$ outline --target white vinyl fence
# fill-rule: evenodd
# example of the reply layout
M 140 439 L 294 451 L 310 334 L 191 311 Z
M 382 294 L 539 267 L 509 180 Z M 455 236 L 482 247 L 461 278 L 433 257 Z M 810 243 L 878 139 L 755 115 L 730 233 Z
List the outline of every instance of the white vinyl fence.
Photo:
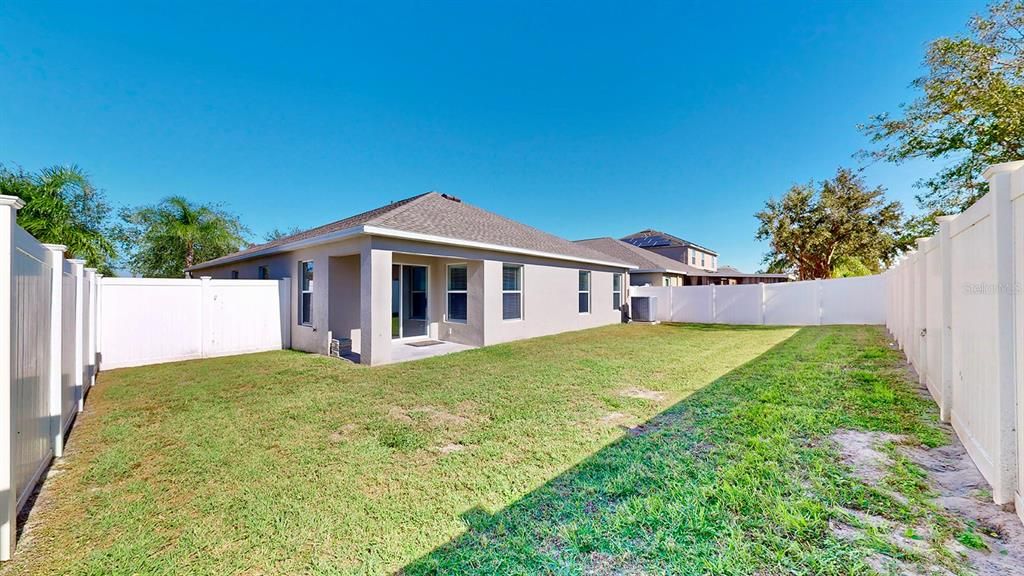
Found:
M 886 277 L 882 275 L 860 277 L 768 284 L 683 286 L 679 287 L 631 287 L 630 296 L 654 296 L 658 298 L 656 319 L 660 321 L 733 324 L 772 325 L 884 324 L 886 320 Z
M 917 247 L 884 275 L 889 278 L 886 302 L 889 311 L 887 325 L 940 408 L 940 419 L 950 422 L 977 466 L 992 486 L 993 499 L 999 504 L 1015 501 L 1018 514 L 1024 518 L 1024 502 L 1021 497 L 1020 479 L 1024 477 L 1024 460 L 1017 455 L 1024 442 L 1024 410 L 1018 409 L 1018 398 L 1024 398 L 1024 310 L 1021 285 L 1024 280 L 1024 160 L 989 167 L 985 174 L 990 192 L 958 216 L 941 218 L 938 235 L 917 241 Z
M 16 213 L 23 203 L 15 197 L 0 196 L 0 303 L 0 367 L 0 429 L 0 560 L 9 560 L 15 547 L 17 514 L 27 501 L 52 458 L 62 456 L 64 437 L 83 405 L 83 399 L 93 383 L 97 368 L 96 330 L 97 288 L 100 275 L 85 267 L 82 260 L 65 260 L 63 246 L 41 244 L 16 224 Z
M 63 456 L 65 440 L 101 367 L 109 368 L 285 348 L 290 346 L 291 280 L 131 279 L 103 278 L 81 260 L 64 259 L 64 246 L 42 244 L 17 225 L 16 216 L 22 201 L 10 196 L 0 196 L 0 303 L 0 330 L 0 423 L 11 423 L 0 427 L 0 560 L 10 560 L 16 546 L 16 520 L 53 458 Z
M 100 322 L 102 367 L 106 369 L 279 349 L 290 347 L 291 279 L 271 280 L 214 280 L 205 277 L 201 279 L 102 278 L 100 304 L 102 311 Z

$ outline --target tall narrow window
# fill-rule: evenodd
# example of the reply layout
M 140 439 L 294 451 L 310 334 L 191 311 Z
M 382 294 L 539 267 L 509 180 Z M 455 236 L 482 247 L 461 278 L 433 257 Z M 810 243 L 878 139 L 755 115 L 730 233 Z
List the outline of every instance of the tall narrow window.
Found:
M 238 270 L 232 270 L 230 274 L 231 279 L 237 279 L 239 278 L 239 274 Z
M 467 319 L 468 297 L 467 293 L 468 285 L 468 273 L 466 265 L 448 265 L 447 270 L 447 322 L 467 323 Z
M 613 309 L 616 310 L 620 309 L 622 298 L 622 274 L 615 273 L 617 274 L 613 274 L 613 284 L 612 293 Z
M 522 319 L 523 308 L 522 303 L 522 285 L 523 269 L 522 265 L 507 264 L 503 264 L 503 271 L 502 299 L 503 307 L 503 320 L 515 320 Z
M 314 265 L 313 261 L 303 261 L 299 263 L 300 295 L 299 323 L 307 326 L 312 324 L 311 314 L 314 271 Z
M 580 314 L 588 314 L 590 311 L 590 271 L 579 271 L 578 296 L 578 310 Z
M 258 279 L 269 279 L 269 271 L 267 266 L 258 266 Z

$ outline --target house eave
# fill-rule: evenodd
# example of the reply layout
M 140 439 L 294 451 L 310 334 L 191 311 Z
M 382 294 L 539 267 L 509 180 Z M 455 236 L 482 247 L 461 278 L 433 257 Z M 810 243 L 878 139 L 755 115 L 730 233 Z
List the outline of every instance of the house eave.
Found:
M 626 269 L 632 271 L 638 266 L 623 263 L 577 257 L 554 253 L 481 242 L 457 239 L 374 226 L 363 226 L 364 233 L 368 235 L 410 240 L 436 244 L 448 245 L 508 253 L 546 258 L 565 261 L 576 262 Z
M 189 272 L 275 254 L 283 253 L 324 244 L 362 235 L 385 237 L 417 241 L 523 255 L 625 269 L 633 272 L 638 266 L 622 263 L 576 257 L 560 254 L 493 244 L 404 231 L 376 226 L 363 225 L 315 237 L 287 243 L 248 253 L 196 265 L 187 269 Z

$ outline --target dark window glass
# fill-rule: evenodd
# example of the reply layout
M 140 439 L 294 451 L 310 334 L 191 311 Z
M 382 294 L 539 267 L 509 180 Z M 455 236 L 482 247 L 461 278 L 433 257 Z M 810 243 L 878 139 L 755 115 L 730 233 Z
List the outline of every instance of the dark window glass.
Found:
M 467 321 L 467 294 L 463 292 L 448 293 L 448 316 L 449 320 L 460 321 Z
M 312 294 L 308 292 L 304 292 L 301 297 L 301 313 L 302 323 L 310 323 L 311 313 L 311 308 Z
M 510 291 L 514 291 L 521 290 L 521 273 L 522 267 L 517 265 L 503 265 L 503 290 Z
M 519 292 L 508 292 L 503 294 L 503 319 L 507 320 L 520 319 L 522 318 L 522 294 Z
M 589 293 L 581 292 L 579 295 L 579 313 L 589 313 Z
M 468 277 L 467 268 L 464 266 L 448 266 L 448 290 L 462 291 L 467 290 L 468 282 Z

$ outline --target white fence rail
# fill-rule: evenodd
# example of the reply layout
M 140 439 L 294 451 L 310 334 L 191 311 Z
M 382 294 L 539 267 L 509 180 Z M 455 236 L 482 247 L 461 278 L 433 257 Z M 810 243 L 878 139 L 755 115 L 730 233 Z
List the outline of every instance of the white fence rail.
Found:
M 103 368 L 107 369 L 286 348 L 290 347 L 290 322 L 291 298 L 290 279 L 261 280 L 103 278 L 101 284 L 99 304 L 102 310 L 100 329 Z
M 0 301 L 10 305 L 0 305 L 0 423 L 11 423 L 0 427 L 0 560 L 9 560 L 16 544 L 16 520 L 53 458 L 63 456 L 64 441 L 100 369 L 251 352 L 290 347 L 291 280 L 242 280 L 106 279 L 79 260 L 64 259 L 64 246 L 41 244 L 15 223 L 21 201 L 14 197 L 0 196 Z
M 1024 398 L 1024 311 L 1021 286 L 1024 279 L 1024 161 L 991 166 L 985 173 L 991 191 L 959 216 L 942 218 L 937 236 L 918 240 L 917 247 L 884 275 L 889 279 L 885 300 L 888 308 L 887 326 L 939 406 L 941 420 L 950 422 L 978 467 L 992 487 L 993 498 L 998 504 L 1015 501 L 1018 514 L 1024 518 L 1020 484 L 1024 474 L 1024 459 L 1019 457 L 1019 448 L 1024 445 L 1024 410 L 1018 409 L 1018 398 Z
M 15 216 L 22 202 L 14 197 L 0 196 L 0 303 L 0 367 L 0 428 L 0 560 L 9 560 L 15 547 L 17 514 L 25 505 L 51 460 L 62 455 L 65 434 L 71 426 L 96 373 L 96 290 L 100 276 L 77 260 L 64 260 L 64 246 L 41 244 L 17 225 Z
M 734 324 L 797 325 L 850 324 L 883 324 L 886 320 L 886 276 L 871 276 L 774 284 L 664 287 L 631 287 L 630 296 L 654 296 L 658 298 L 657 319 L 661 321 Z

